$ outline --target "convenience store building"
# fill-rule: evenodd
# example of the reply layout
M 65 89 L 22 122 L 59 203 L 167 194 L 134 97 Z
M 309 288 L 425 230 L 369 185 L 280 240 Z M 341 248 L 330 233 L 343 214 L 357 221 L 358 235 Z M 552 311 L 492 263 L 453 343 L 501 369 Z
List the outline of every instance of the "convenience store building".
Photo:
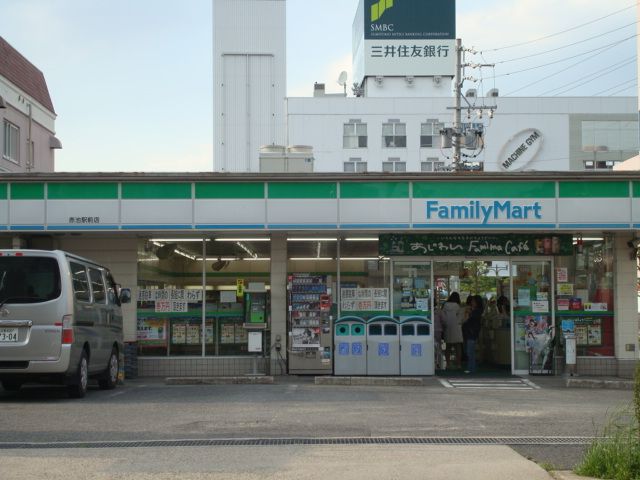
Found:
M 382 318 L 398 329 L 406 319 L 420 317 L 432 328 L 433 311 L 453 291 L 482 295 L 490 306 L 501 297 L 508 299 L 508 316 L 485 318 L 478 355 L 485 364 L 513 374 L 531 373 L 532 351 L 547 374 L 564 372 L 563 327 L 577 336 L 577 373 L 631 377 L 638 357 L 637 268 L 637 232 L 640 225 L 640 176 L 634 173 L 546 173 L 410 174 L 369 174 L 356 177 L 346 174 L 29 174 L 6 174 L 0 182 L 0 247 L 64 249 L 109 265 L 119 283 L 132 289 L 137 302 L 126 306 L 125 335 L 129 363 L 135 357 L 139 376 L 241 375 L 255 369 L 272 374 L 332 374 L 343 343 L 335 336 L 339 324 L 349 318 L 366 326 Z M 262 354 L 251 353 L 252 322 L 262 325 Z M 541 338 L 549 349 L 535 346 Z

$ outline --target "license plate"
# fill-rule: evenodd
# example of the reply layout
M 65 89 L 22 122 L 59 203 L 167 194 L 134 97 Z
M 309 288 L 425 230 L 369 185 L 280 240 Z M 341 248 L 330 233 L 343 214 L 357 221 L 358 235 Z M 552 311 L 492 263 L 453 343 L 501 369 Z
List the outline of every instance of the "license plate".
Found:
M 0 343 L 18 342 L 18 328 L 0 328 Z

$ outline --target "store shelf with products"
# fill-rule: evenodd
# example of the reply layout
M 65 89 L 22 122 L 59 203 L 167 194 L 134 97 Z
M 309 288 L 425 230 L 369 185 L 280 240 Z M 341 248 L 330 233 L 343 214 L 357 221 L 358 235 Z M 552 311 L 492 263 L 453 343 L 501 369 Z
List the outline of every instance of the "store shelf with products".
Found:
M 302 274 L 294 274 L 289 277 L 289 369 L 290 373 L 330 373 L 332 369 L 332 344 L 331 327 L 332 323 L 331 277 L 326 275 Z

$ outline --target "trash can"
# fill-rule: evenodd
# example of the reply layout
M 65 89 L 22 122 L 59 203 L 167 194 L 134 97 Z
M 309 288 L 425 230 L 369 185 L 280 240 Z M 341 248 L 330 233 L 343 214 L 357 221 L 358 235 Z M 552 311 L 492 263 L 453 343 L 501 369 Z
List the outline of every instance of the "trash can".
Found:
M 398 328 L 398 322 L 394 318 L 385 316 L 371 318 L 367 323 L 367 375 L 400 375 L 400 350 Z
M 435 375 L 434 341 L 433 332 L 431 322 L 426 317 L 418 316 L 400 317 L 400 375 Z
M 335 347 L 334 372 L 335 375 L 366 375 L 367 371 L 367 360 L 365 326 L 365 321 L 361 317 L 349 316 L 341 318 L 335 322 L 334 335 L 334 349 Z

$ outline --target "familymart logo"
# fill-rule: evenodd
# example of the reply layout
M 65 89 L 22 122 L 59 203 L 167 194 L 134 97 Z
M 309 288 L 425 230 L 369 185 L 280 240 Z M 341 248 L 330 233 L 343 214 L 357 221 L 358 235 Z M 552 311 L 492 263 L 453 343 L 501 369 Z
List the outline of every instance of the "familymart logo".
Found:
M 392 8 L 394 0 L 380 0 L 371 6 L 371 22 L 377 22 L 383 15 L 385 11 Z M 393 25 L 390 26 L 393 27 Z M 373 24 L 372 27 L 373 29 Z
M 438 200 L 426 201 L 426 215 L 428 220 L 436 219 L 441 220 L 475 220 L 480 221 L 483 226 L 492 221 L 531 220 L 538 220 L 542 219 L 542 205 L 537 201 L 531 204 L 522 205 L 518 205 L 509 200 L 503 201 L 483 202 L 479 200 L 470 200 L 467 204 L 455 205 L 442 205 Z

